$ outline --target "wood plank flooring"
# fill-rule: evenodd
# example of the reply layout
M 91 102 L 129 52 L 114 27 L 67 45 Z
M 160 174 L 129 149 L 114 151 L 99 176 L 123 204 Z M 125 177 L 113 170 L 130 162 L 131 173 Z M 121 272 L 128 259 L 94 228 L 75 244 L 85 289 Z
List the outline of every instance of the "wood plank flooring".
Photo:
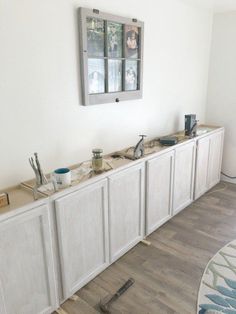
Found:
M 202 274 L 208 261 L 219 249 L 230 241 L 236 238 L 236 185 L 221 182 L 209 192 L 181 212 L 147 238 L 153 245 L 147 246 L 140 243 L 79 291 L 77 293 L 78 301 L 66 301 L 61 307 L 69 314 L 89 314 L 100 313 L 98 305 L 99 301 L 109 293 L 113 293 L 130 277 L 135 278 L 135 284 L 111 306 L 111 314 L 125 313 L 144 314 L 152 313 L 159 314 L 195 314 L 198 290 Z

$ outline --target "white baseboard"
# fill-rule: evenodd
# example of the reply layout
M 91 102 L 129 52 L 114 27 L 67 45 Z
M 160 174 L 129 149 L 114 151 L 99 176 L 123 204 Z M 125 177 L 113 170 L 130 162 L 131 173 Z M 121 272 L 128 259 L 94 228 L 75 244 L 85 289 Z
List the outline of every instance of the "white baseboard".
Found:
M 231 179 L 223 175 L 221 175 L 221 181 L 227 182 L 231 183 L 236 184 L 236 179 Z

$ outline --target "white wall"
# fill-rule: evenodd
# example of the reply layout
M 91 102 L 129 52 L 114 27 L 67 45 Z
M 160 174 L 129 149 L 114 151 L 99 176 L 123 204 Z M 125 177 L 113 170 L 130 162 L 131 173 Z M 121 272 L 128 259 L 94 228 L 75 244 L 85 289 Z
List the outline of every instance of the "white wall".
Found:
M 0 188 L 13 185 L 34 176 L 27 160 L 36 150 L 39 154 L 42 164 L 47 172 L 59 167 L 69 165 L 90 158 L 92 147 L 102 147 L 106 153 L 137 143 L 139 133 L 144 133 L 151 137 L 182 129 L 184 121 L 183 117 L 185 113 L 197 113 L 198 118 L 204 123 L 209 54 L 212 20 L 212 12 L 189 5 L 187 0 L 149 0 L 145 1 L 129 0 L 114 1 L 110 0 L 40 0 L 0 0 L 0 148 Z M 145 21 L 144 77 L 144 96 L 141 100 L 87 107 L 81 106 L 80 87 L 77 8 L 80 6 L 94 7 L 106 12 L 136 18 Z
M 223 159 L 223 171 L 232 176 L 236 176 L 236 164 L 235 160 L 236 152 L 236 77 L 236 11 L 233 12 L 217 14 L 214 16 L 213 31 L 211 54 L 211 58 L 209 74 L 208 102 L 207 109 L 207 121 L 214 124 L 224 125 L 226 130 L 225 137 L 225 143 Z

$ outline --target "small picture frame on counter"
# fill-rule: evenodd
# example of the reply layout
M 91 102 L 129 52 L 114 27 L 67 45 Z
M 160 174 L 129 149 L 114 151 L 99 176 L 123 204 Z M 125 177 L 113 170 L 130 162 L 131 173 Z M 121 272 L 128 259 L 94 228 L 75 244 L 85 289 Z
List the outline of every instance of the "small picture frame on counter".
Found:
M 0 208 L 4 207 L 10 204 L 9 200 L 9 196 L 8 193 L 3 192 L 5 193 L 0 193 Z

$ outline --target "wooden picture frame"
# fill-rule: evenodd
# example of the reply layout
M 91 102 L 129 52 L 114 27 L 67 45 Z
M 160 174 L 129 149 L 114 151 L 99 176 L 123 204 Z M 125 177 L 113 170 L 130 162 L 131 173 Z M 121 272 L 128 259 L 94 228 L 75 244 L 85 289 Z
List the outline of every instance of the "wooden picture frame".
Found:
M 80 42 L 81 76 L 83 100 L 83 105 L 92 105 L 138 99 L 142 98 L 143 78 L 143 53 L 144 23 L 135 19 L 130 19 L 101 12 L 95 9 L 79 8 Z

